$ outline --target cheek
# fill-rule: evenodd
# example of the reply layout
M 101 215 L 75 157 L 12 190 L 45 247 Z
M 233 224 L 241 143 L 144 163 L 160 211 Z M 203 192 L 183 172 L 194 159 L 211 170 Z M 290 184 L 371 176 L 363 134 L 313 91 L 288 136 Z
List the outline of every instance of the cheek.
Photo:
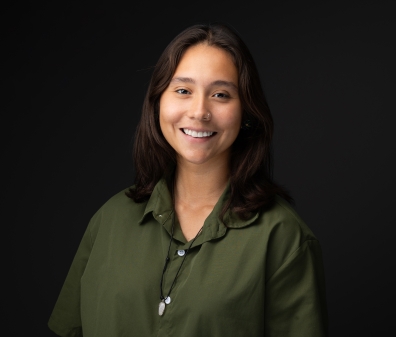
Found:
M 170 146 L 175 147 L 177 143 L 176 139 L 177 131 L 177 126 L 180 120 L 180 115 L 178 105 L 173 102 L 175 101 L 164 98 L 166 99 L 161 99 L 159 107 L 159 120 L 160 128 L 164 137 Z
M 222 116 L 222 120 L 225 122 L 224 127 L 232 133 L 234 133 L 238 134 L 240 129 L 242 117 L 242 114 L 240 109 L 236 109 L 232 111 L 228 111 L 228 113 Z
M 180 106 L 171 100 L 165 99 L 160 101 L 160 106 L 159 113 L 161 129 L 163 127 L 168 127 L 170 126 L 166 124 L 169 124 L 176 123 L 180 117 L 180 112 L 179 114 Z
M 230 134 L 230 138 L 232 138 L 232 144 L 238 136 L 238 135 L 240 131 L 240 121 L 238 121 L 240 120 L 236 121 L 236 123 L 234 123 L 231 129 Z

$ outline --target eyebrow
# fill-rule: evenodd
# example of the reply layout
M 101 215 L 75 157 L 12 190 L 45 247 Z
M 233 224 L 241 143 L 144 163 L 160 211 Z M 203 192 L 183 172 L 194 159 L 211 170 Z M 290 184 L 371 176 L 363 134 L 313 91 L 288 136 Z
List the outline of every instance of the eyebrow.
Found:
M 237 91 L 238 91 L 238 87 L 232 82 L 223 80 L 217 80 L 210 83 L 210 86 L 224 86 L 229 87 Z M 176 77 L 171 80 L 171 83 L 178 82 L 186 83 L 190 83 L 195 84 L 196 82 L 193 78 L 185 77 Z

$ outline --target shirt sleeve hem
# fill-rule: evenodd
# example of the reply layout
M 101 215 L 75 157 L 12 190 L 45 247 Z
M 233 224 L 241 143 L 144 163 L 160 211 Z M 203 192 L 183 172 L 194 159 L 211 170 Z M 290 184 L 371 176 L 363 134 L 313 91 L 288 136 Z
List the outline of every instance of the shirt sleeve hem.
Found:
M 49 329 L 59 336 L 64 337 L 83 337 L 82 331 L 82 327 L 72 327 L 72 328 L 64 326 L 60 324 L 52 317 L 51 317 L 48 323 L 48 325 Z

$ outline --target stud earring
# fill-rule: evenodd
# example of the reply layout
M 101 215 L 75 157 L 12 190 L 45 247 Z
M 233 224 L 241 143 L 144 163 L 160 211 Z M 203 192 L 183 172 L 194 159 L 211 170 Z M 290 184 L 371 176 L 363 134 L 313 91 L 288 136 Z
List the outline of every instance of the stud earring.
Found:
M 247 129 L 251 128 L 252 124 L 252 122 L 251 121 L 247 119 L 247 120 L 242 121 L 241 125 L 241 129 L 243 130 L 247 130 Z

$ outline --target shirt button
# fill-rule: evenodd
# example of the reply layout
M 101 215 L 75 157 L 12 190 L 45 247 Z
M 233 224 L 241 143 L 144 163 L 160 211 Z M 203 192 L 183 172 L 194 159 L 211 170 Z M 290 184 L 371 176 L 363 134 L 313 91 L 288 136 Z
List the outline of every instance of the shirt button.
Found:
M 179 256 L 184 256 L 185 254 L 185 250 L 178 250 L 177 252 Z

